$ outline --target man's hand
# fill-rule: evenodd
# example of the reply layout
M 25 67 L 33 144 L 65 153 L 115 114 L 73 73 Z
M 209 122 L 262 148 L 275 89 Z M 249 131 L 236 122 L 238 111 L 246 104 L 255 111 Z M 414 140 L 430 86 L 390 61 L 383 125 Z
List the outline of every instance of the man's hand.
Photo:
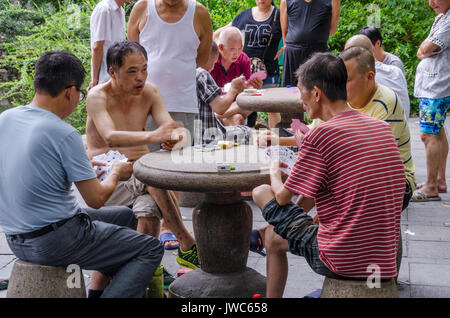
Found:
M 98 85 L 98 80 L 95 80 L 91 81 L 87 89 L 87 91 L 88 91 L 97 85 Z
M 284 46 L 280 48 L 277 52 L 274 58 L 274 60 L 277 60 L 281 55 L 282 54 L 284 53 L 285 47 L 286 46 Z
M 111 169 L 111 175 L 116 174 L 118 177 L 120 181 L 124 181 L 128 180 L 131 176 L 133 172 L 133 164 L 130 162 L 121 162 L 117 161 L 112 164 Z
M 247 82 L 247 86 L 253 87 L 253 88 L 257 89 L 261 89 L 263 85 L 263 81 L 261 79 L 257 78 L 256 78 L 251 81 L 252 82 Z
M 246 85 L 246 81 L 245 76 L 242 75 L 242 76 L 236 78 L 232 80 L 231 85 L 231 90 L 234 90 L 236 94 L 236 95 L 240 93 L 245 89 Z
M 177 150 L 184 147 L 187 143 L 189 139 L 188 140 L 188 136 L 189 132 L 184 127 L 180 127 L 173 130 L 172 135 L 172 139 L 163 143 L 162 144 L 162 148 L 165 150 L 171 151 L 173 150 Z
M 96 161 L 91 160 L 91 164 L 93 167 L 96 166 L 106 166 L 106 164 L 102 162 Z M 97 178 L 99 178 L 101 176 L 105 173 L 105 170 L 102 170 L 96 173 L 97 174 Z
M 173 143 L 173 145 L 179 141 L 180 141 L 182 136 L 178 133 L 177 135 L 176 129 L 179 128 L 183 128 L 183 123 L 181 122 L 176 122 L 172 120 L 172 121 L 163 124 L 158 127 L 154 132 L 157 137 L 157 143 L 167 143 L 169 144 Z
M 279 145 L 279 136 L 269 130 L 266 130 L 258 136 L 257 142 L 259 147 L 263 148 L 266 147 L 273 145 Z

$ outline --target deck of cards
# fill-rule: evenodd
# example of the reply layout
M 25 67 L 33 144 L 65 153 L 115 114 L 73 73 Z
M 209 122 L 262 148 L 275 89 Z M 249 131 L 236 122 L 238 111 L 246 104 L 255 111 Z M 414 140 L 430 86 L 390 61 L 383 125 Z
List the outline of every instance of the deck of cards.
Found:
M 108 176 L 111 171 L 112 164 L 117 161 L 123 162 L 127 162 L 128 158 L 124 155 L 117 151 L 111 150 L 107 153 L 103 154 L 93 157 L 92 160 L 97 162 L 101 162 L 105 164 L 105 166 L 94 166 L 94 169 L 97 174 L 97 175 L 103 171 L 105 171 L 103 174 L 98 177 L 98 179 L 101 183 Z
M 288 175 L 290 174 L 294 165 L 297 160 L 297 153 L 296 153 L 288 147 L 278 146 L 271 146 L 266 148 L 265 153 L 266 157 L 270 159 L 271 161 L 278 160 L 281 162 L 285 163 L 288 167 L 284 168 L 280 166 L 280 170 L 284 172 L 287 176 Z

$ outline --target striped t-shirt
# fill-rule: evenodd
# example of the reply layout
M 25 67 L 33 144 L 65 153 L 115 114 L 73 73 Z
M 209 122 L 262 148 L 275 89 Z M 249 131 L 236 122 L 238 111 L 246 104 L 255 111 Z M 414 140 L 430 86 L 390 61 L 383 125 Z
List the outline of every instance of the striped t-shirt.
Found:
M 336 115 L 307 133 L 299 150 L 298 159 L 284 185 L 290 191 L 315 200 L 320 225 L 318 231 L 319 257 L 328 268 L 339 275 L 350 277 L 367 278 L 373 274 L 374 269 L 379 269 L 380 278 L 391 278 L 397 276 L 396 263 L 397 248 L 400 226 L 400 219 L 405 187 L 405 174 L 397 145 L 390 126 L 383 121 L 372 118 L 357 111 L 353 110 Z

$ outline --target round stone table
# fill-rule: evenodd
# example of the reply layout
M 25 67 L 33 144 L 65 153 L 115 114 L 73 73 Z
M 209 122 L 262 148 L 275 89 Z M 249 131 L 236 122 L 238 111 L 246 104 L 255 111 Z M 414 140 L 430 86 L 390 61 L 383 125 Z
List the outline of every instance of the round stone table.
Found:
M 270 162 L 265 156 L 263 150 L 255 146 L 240 145 L 229 149 L 203 152 L 191 147 L 172 152 L 164 151 L 150 153 L 140 158 L 134 165 L 134 175 L 144 183 L 157 188 L 191 192 L 205 192 L 204 200 L 193 210 L 193 218 L 194 233 L 198 250 L 201 269 L 186 273 L 174 281 L 169 288 L 169 297 L 197 298 L 210 297 L 230 297 L 251 298 L 255 292 L 265 296 L 265 277 L 247 266 L 252 226 L 252 210 L 241 198 L 240 192 L 249 191 L 261 184 L 270 184 L 269 170 Z M 217 163 L 231 164 L 232 168 L 222 172 L 218 171 Z
M 304 110 L 302 105 L 300 102 L 300 90 L 296 87 L 279 87 L 273 88 L 262 89 L 262 95 L 251 94 L 243 92 L 238 95 L 235 102 L 243 109 L 252 111 L 280 113 L 281 120 L 275 127 L 280 129 L 279 136 L 286 136 L 285 132 L 280 128 L 290 128 L 292 118 L 303 120 L 303 116 Z

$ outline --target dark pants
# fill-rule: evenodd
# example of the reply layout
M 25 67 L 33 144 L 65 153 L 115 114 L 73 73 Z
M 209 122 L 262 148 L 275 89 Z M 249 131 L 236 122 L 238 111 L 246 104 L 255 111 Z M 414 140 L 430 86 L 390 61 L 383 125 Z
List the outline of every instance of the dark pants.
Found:
M 75 264 L 79 265 L 82 269 L 99 271 L 113 278 L 111 282 L 103 293 L 102 297 L 122 298 L 143 297 L 147 286 L 151 279 L 155 270 L 160 263 L 163 255 L 163 248 L 158 240 L 150 236 L 135 232 L 136 220 L 132 211 L 127 207 L 105 207 L 98 210 L 90 209 L 82 209 L 81 212 L 53 231 L 35 238 L 27 239 L 7 235 L 7 241 L 14 254 L 19 258 L 29 262 L 43 265 L 67 267 L 68 265 Z
M 296 74 L 297 69 L 316 52 L 327 52 L 328 50 L 327 44 L 313 45 L 303 45 L 287 44 L 285 48 L 284 54 L 283 69 L 282 82 L 282 86 L 288 86 L 286 85 L 297 86 L 298 80 Z

